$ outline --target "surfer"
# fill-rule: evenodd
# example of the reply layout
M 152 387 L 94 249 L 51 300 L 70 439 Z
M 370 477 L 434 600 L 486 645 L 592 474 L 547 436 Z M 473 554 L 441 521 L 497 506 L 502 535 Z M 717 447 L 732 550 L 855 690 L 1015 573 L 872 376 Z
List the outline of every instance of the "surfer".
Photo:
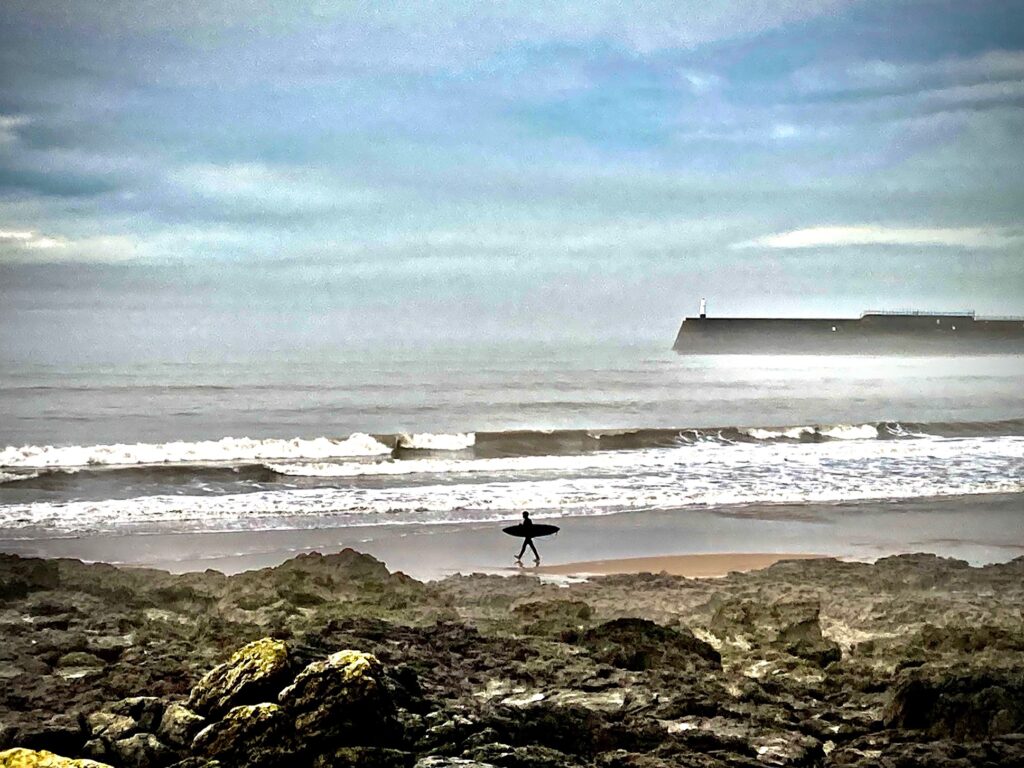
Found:
M 533 523 L 529 516 L 529 512 L 523 511 L 523 522 L 520 527 L 524 530 L 523 534 L 524 540 L 521 550 L 515 558 L 517 562 L 521 562 L 522 557 L 528 546 L 534 552 L 534 563 L 540 563 L 540 556 L 533 542 L 533 537 L 532 533 Z

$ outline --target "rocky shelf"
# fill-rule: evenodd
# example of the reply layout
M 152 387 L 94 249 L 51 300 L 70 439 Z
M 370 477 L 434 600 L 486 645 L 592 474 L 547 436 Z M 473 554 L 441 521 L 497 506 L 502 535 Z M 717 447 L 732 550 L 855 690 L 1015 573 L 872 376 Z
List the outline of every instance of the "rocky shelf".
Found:
M 214 571 L 180 575 L 63 560 L 0 558 L 0 768 L 41 766 L 202 767 L 526 768 L 632 768 L 742 766 L 1024 766 L 1024 558 L 981 568 L 928 555 L 892 556 L 872 565 L 825 560 L 783 562 L 762 571 L 706 581 L 651 574 L 603 577 L 566 585 L 526 576 L 461 576 L 424 584 L 389 570 L 371 557 L 349 550 L 331 555 L 303 555 L 274 568 L 227 577 Z

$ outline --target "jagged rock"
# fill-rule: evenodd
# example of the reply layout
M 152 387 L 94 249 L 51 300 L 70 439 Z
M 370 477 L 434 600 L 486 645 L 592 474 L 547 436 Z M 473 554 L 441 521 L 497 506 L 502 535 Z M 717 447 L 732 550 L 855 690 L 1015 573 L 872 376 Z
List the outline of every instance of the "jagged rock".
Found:
M 416 760 L 416 756 L 412 753 L 394 749 L 375 747 L 344 747 L 328 753 L 319 755 L 314 759 L 312 768 L 412 768 Z
M 206 725 L 206 720 L 183 705 L 176 702 L 168 705 L 165 710 L 156 731 L 156 735 L 163 741 L 169 744 L 181 747 L 186 747 L 191 744 L 195 736 Z
M 156 729 L 164 710 L 164 702 L 155 696 L 136 696 L 120 700 L 109 706 L 108 711 L 117 715 L 123 715 L 131 718 L 137 722 L 139 731 L 152 732 Z
M 236 706 L 256 703 L 271 698 L 286 680 L 289 670 L 289 658 L 287 646 L 284 642 L 270 638 L 264 638 L 248 644 L 234 653 L 227 661 L 213 668 L 192 688 L 187 707 L 205 716 L 216 717 Z
M 0 768 L 112 768 L 107 764 L 101 763 L 86 759 L 71 759 L 46 751 L 38 751 L 21 748 L 16 748 L 0 752 Z
M 72 714 L 59 714 L 50 717 L 41 723 L 22 725 L 17 732 L 17 745 L 23 747 L 43 751 L 60 750 L 56 753 L 77 753 L 86 739 L 76 716 Z
M 394 706 L 385 683 L 383 666 L 373 655 L 354 650 L 344 650 L 330 655 L 327 659 L 311 663 L 297 675 L 293 683 L 280 692 L 279 701 L 294 721 L 297 735 L 303 743 L 327 741 L 346 745 L 392 745 L 398 728 L 394 716 Z
M 116 758 L 117 763 L 135 768 L 157 768 L 166 764 L 173 755 L 173 751 L 163 744 L 152 733 L 138 733 L 127 738 L 112 742 L 109 746 L 110 751 Z
M 548 600 L 544 601 L 532 601 L 516 605 L 512 611 L 515 616 L 524 622 L 523 631 L 533 634 L 560 634 L 565 639 L 570 641 L 589 625 L 593 615 L 593 609 L 588 603 L 578 600 Z
M 85 718 L 86 726 L 90 735 L 94 739 L 102 739 L 107 742 L 115 741 L 125 738 L 139 730 L 139 724 L 135 719 L 129 716 L 116 714 L 104 711 L 92 713 Z
M 434 756 L 430 756 L 419 760 L 415 763 L 414 768 L 497 768 L 497 766 L 472 760 L 452 757 Z
M 597 626 L 583 633 L 579 639 L 579 643 L 590 650 L 595 659 L 622 668 L 636 671 L 663 666 L 716 668 L 720 667 L 721 658 L 719 652 L 707 643 L 697 638 L 687 629 L 671 629 L 645 619 L 631 618 L 620 618 Z
M 924 730 L 931 738 L 949 738 L 959 741 L 978 741 L 996 736 L 1024 731 L 1024 668 L 1008 671 L 992 670 L 962 673 L 924 668 L 902 672 L 883 713 L 886 727 Z
M 501 768 L 577 768 L 581 763 L 562 752 L 548 747 L 532 745 L 516 747 L 498 743 L 494 743 L 463 752 L 463 757 L 495 765 Z
M 223 719 L 208 726 L 197 734 L 192 745 L 192 751 L 206 757 L 217 760 L 233 768 L 271 768 L 288 765 L 293 758 L 293 733 L 290 722 L 279 705 L 271 703 L 237 706 L 226 714 Z

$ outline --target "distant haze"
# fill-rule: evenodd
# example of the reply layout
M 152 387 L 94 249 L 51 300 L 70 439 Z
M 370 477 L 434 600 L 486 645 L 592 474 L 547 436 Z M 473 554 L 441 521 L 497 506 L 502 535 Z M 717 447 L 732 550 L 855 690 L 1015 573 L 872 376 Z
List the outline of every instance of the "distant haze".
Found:
M 707 296 L 710 314 L 829 316 L 900 307 L 1024 315 L 1024 4 L 818 0 L 620 3 L 277 3 L 230 0 L 162 4 L 107 0 L 4 0 L 0 16 L 0 363 L 129 362 L 137 358 L 215 356 L 222 350 L 247 355 L 339 345 L 376 347 L 521 342 L 672 343 L 679 320 Z

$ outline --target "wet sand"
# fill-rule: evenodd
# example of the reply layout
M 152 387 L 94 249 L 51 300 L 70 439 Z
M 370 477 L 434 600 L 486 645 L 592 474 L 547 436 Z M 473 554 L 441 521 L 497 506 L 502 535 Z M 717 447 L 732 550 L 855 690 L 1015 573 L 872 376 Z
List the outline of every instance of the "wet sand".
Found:
M 684 555 L 597 560 L 538 567 L 535 572 L 551 575 L 575 575 L 579 576 L 644 573 L 664 573 L 692 578 L 711 578 L 725 576 L 733 572 L 745 572 L 762 569 L 782 560 L 811 559 L 826 557 L 822 555 L 799 553 L 716 553 L 714 554 Z
M 1024 496 L 1017 493 L 834 504 L 756 505 L 729 508 L 656 510 L 587 517 L 572 517 L 549 520 L 562 527 L 558 535 L 536 540 L 543 559 L 541 574 L 553 567 L 578 572 L 580 562 L 631 560 L 628 568 L 664 569 L 664 556 L 727 555 L 741 560 L 754 554 L 779 558 L 822 555 L 866 561 L 893 554 L 929 552 L 978 564 L 1007 561 L 1024 554 Z M 131 566 L 151 566 L 175 572 L 214 570 L 230 573 L 277 565 L 296 554 L 314 551 L 331 554 L 349 546 L 383 560 L 391 570 L 400 570 L 419 579 L 437 579 L 453 573 L 486 572 L 504 574 L 519 572 L 513 558 L 522 542 L 500 533 L 503 522 L 474 525 L 369 526 L 354 528 L 309 528 L 265 531 L 124 533 L 58 538 L 41 533 L 29 538 L 26 531 L 0 532 L 0 551 L 30 556 L 75 558 Z M 634 558 L 656 558 L 657 562 L 637 564 Z M 532 573 L 534 564 L 527 559 L 522 570 Z

